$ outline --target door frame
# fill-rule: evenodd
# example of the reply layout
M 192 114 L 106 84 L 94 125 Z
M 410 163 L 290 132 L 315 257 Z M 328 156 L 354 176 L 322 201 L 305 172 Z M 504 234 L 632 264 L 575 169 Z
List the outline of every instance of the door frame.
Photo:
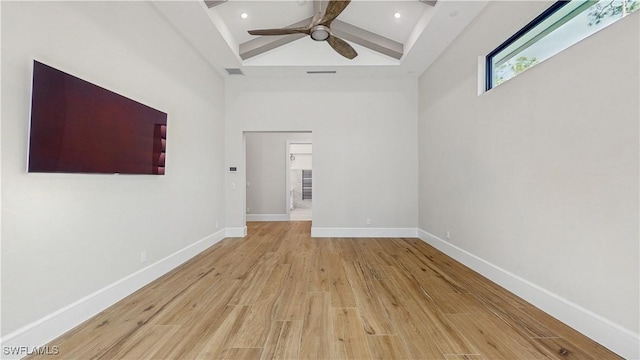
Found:
M 313 144 L 313 140 L 298 140 L 300 141 L 292 140 L 286 140 L 286 149 L 285 153 L 286 157 L 286 163 L 285 170 L 286 174 L 285 179 L 286 192 L 285 190 L 286 197 L 285 195 L 286 207 L 285 205 L 286 211 L 286 216 L 291 222 L 290 211 L 291 196 L 290 191 L 290 161 L 291 163 L 290 156 L 291 156 L 290 147 L 293 144 Z M 313 149 L 311 153 L 313 159 Z

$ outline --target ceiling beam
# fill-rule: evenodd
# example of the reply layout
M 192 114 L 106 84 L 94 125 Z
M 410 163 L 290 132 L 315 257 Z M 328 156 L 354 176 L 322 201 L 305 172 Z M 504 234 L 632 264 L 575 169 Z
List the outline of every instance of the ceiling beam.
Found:
M 423 3 L 431 6 L 435 6 L 437 2 L 437 0 L 418 0 Z
M 208 8 L 212 8 L 225 2 L 229 0 L 204 0 L 205 3 Z
M 302 33 L 300 34 L 296 34 L 277 36 L 261 36 L 243 43 L 239 44 L 239 54 L 241 59 L 245 60 L 276 48 L 299 39 L 308 35 Z M 312 18 L 308 18 L 287 26 L 287 28 L 294 28 L 306 26 L 311 23 Z
M 399 60 L 403 55 L 403 44 L 382 36 L 336 19 L 332 22 L 331 29 L 333 35 L 346 40 Z M 239 45 L 239 54 L 242 60 L 248 59 L 299 39 L 306 36 L 306 34 L 290 34 L 292 35 L 272 36 L 261 36 L 243 43 Z M 309 18 L 287 26 L 289 28 L 303 27 L 311 23 L 313 18 Z M 326 1 L 323 0 L 319 1 L 314 1 L 314 11 L 322 6 L 321 3 Z
M 403 55 L 403 44 L 355 26 L 336 19 L 332 22 L 331 29 L 333 35 L 343 39 L 357 44 L 386 55 L 399 60 Z

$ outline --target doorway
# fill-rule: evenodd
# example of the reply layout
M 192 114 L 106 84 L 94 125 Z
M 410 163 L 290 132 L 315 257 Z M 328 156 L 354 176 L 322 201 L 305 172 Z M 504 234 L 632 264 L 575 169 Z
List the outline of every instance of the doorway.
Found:
M 310 131 L 306 132 L 246 131 L 244 135 L 245 145 L 245 166 L 246 170 L 245 217 L 246 221 L 291 221 L 291 200 L 305 200 L 295 202 L 293 218 L 298 221 L 312 221 L 311 201 L 314 196 L 313 189 L 307 186 L 313 186 L 313 179 L 308 180 L 309 174 L 305 174 L 306 182 L 304 199 L 302 199 L 302 187 L 296 192 L 298 196 L 292 196 L 291 167 L 307 170 L 311 170 L 311 149 L 312 135 Z M 300 144 L 304 147 L 300 149 L 295 144 Z M 300 182 L 302 182 L 302 175 L 300 171 Z M 291 160 L 293 154 L 295 160 Z
M 287 143 L 288 180 L 288 209 L 290 221 L 312 221 L 313 187 L 312 145 L 311 141 L 295 142 L 292 141 Z

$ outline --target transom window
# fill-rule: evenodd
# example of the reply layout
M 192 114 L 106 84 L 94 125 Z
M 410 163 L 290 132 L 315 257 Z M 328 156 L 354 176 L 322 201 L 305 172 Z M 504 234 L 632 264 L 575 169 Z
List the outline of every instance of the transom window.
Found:
M 616 21 L 640 8 L 640 0 L 573 0 L 569 1 L 558 1 L 493 51 L 486 58 L 486 90 L 493 88 L 527 70 Z

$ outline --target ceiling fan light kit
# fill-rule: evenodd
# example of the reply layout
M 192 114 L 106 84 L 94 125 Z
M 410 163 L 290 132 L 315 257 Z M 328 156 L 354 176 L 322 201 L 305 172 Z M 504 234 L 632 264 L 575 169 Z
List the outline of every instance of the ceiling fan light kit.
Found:
M 328 39 L 330 35 L 330 29 L 327 27 L 322 25 L 318 25 L 311 29 L 311 33 L 310 35 L 313 40 L 318 41 L 324 41 Z

